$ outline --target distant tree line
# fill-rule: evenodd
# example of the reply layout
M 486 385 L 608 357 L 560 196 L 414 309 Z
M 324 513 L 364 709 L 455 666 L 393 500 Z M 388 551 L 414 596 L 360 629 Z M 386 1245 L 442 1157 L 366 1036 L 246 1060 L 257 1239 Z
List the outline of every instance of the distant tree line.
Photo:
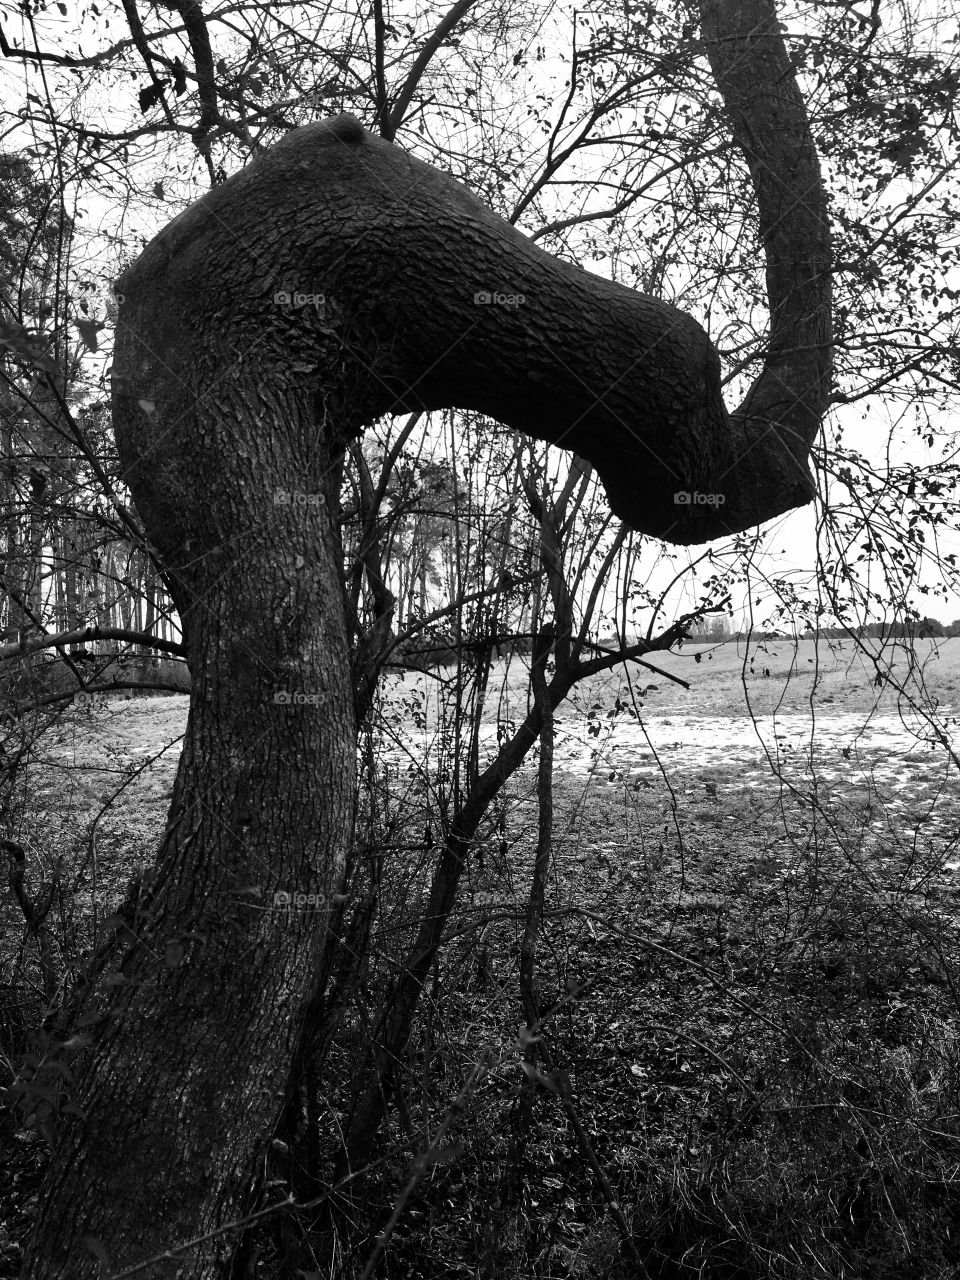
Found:
M 851 638 L 910 639 L 947 638 L 960 635 L 960 618 L 944 624 L 934 617 L 925 616 L 872 622 L 853 627 L 821 626 L 800 634 L 800 638 L 812 637 L 841 640 Z M 696 642 L 720 643 L 725 641 L 770 640 L 791 638 L 794 633 L 777 630 L 759 631 L 755 628 L 733 630 L 725 617 L 713 618 L 705 616 L 698 619 L 691 629 L 689 638 Z
M 947 638 L 960 635 L 960 618 L 945 624 L 932 617 L 921 617 L 869 623 L 854 627 L 820 627 L 807 633 L 811 637 L 842 640 L 850 638 L 909 639 Z M 757 630 L 741 630 L 731 633 L 727 638 L 737 640 L 757 640 Z M 762 639 L 778 639 L 789 638 L 786 633 L 771 631 L 762 634 Z M 713 634 L 704 638 L 717 639 Z

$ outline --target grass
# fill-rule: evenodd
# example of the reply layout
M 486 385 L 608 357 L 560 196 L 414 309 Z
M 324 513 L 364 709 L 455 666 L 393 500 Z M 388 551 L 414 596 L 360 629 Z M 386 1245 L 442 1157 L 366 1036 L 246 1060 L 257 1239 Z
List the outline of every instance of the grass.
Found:
M 649 662 L 669 677 L 665 680 L 633 663 L 626 668 L 634 688 L 656 686 L 644 703 L 651 716 L 674 713 L 704 716 L 808 712 L 812 703 L 823 714 L 867 714 L 896 711 L 899 700 L 895 683 L 875 683 L 879 668 L 913 693 L 918 702 L 960 710 L 960 641 L 959 637 L 942 640 L 917 640 L 909 651 L 899 642 L 809 640 L 731 641 L 718 645 L 688 642 L 678 652 L 650 654 Z M 490 686 L 503 693 L 511 714 L 527 701 L 528 660 L 516 659 L 496 664 Z M 578 701 L 588 705 L 597 701 L 609 707 L 624 687 L 625 673 L 622 667 L 586 680 L 578 688 Z M 386 678 L 388 703 L 398 688 L 436 690 L 436 678 L 410 673 Z M 499 704 L 494 697 L 487 702 L 486 718 L 495 720 Z M 671 680 L 670 676 L 688 683 L 689 690 Z
M 771 643 L 750 663 L 735 645 L 653 658 L 691 689 L 642 671 L 643 710 L 660 757 L 625 767 L 615 730 L 630 717 L 622 672 L 595 679 L 566 706 L 561 725 L 583 736 L 594 758 L 557 775 L 553 857 L 537 969 L 545 1047 L 570 1092 L 532 1083 L 523 1068 L 516 961 L 537 830 L 534 761 L 515 777 L 470 861 L 444 953 L 428 982 L 368 1188 L 367 1215 L 327 1218 L 281 1209 L 260 1235 L 260 1275 L 359 1276 L 379 1222 L 374 1207 L 393 1205 L 446 1117 L 451 1127 L 415 1185 L 381 1263 L 388 1277 L 633 1277 L 607 1199 L 614 1194 L 650 1276 L 944 1280 L 960 1272 L 960 1077 L 957 1018 L 960 959 L 957 786 L 934 753 L 885 750 L 883 735 L 837 759 L 830 733 L 848 716 L 892 726 L 899 699 L 851 646 L 814 646 Z M 183 727 L 186 699 L 120 702 L 69 716 L 35 755 L 26 779 L 33 801 L 14 836 L 27 847 L 33 888 L 53 884 L 57 964 L 65 974 L 80 964 L 91 939 L 93 905 L 107 912 L 160 836 L 177 750 L 146 764 Z M 362 1078 L 357 1063 L 381 993 L 402 958 L 433 864 L 421 833 L 438 820 L 435 795 L 413 777 L 389 801 L 406 816 L 385 865 L 371 963 L 351 997 L 315 1096 L 325 1161 Z M 5 1054 L 20 1048 L 38 1011 L 35 962 L 11 900 L 0 919 Z M 21 1131 L 7 1125 L 15 1145 L 0 1206 L 0 1278 L 12 1275 L 40 1160 Z M 895 670 L 948 720 L 960 697 L 960 644 L 921 644 L 922 689 L 904 663 Z M 732 747 L 735 723 L 808 713 L 816 710 L 810 753 L 763 756 L 755 738 Z M 389 688 L 384 712 L 398 736 L 413 741 L 436 684 L 411 675 Z M 662 745 L 673 734 L 710 723 L 720 746 L 714 754 Z M 282 1200 L 310 1143 L 271 1169 L 272 1195 Z M 512 716 L 526 705 L 520 666 L 501 670 Z M 605 1176 L 605 1188 L 584 1153 L 578 1125 Z M 484 711 L 491 730 L 503 708 L 493 698 Z M 900 787 L 882 772 L 894 756 Z M 459 1110 L 448 1110 L 476 1074 Z
M 539 979 L 545 1004 L 562 1003 L 543 1026 L 552 1061 L 569 1073 L 574 1104 L 629 1220 L 650 1273 L 659 1276 L 946 1276 L 955 1274 L 960 1218 L 955 1169 L 960 1146 L 956 1027 L 957 921 L 952 890 L 934 888 L 918 857 L 894 850 L 867 875 L 818 830 L 770 840 L 770 813 L 726 800 L 689 840 L 684 826 L 669 832 L 634 795 L 562 786 L 556 855 Z M 491 1072 L 458 1129 L 465 1153 L 424 1181 L 391 1274 L 403 1275 L 415 1251 L 421 1275 L 614 1275 L 621 1245 L 557 1096 L 540 1089 L 534 1101 L 535 1122 L 522 1148 L 510 1139 L 524 1080 L 515 1043 Z M 485 1045 L 499 1051 L 520 1020 L 515 991 L 515 957 L 534 819 L 529 798 L 517 798 L 511 810 L 509 863 L 477 871 L 454 929 L 461 930 L 429 992 L 430 1042 L 416 1042 L 407 1065 L 415 1079 L 429 1069 L 429 1087 L 391 1127 L 398 1162 L 383 1194 L 399 1183 L 416 1148 Z M 736 839 L 715 838 L 735 822 Z

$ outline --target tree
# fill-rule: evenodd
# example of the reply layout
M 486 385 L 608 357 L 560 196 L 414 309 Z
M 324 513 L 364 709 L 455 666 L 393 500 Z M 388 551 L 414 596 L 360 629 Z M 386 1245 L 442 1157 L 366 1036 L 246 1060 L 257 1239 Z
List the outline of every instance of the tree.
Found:
M 34 341 L 47 344 L 49 369 L 57 368 L 59 378 L 67 381 L 63 317 L 58 311 L 55 284 L 68 252 L 72 227 L 51 186 L 36 178 L 24 158 L 0 152 L 0 395 L 0 444 L 3 459 L 0 504 L 2 523 L 0 570 L 6 616 L 3 620 L 4 639 L 24 639 L 43 610 L 43 553 L 53 477 L 61 448 L 55 423 L 60 413 L 56 395 L 44 386 L 36 368 L 18 369 L 13 333 L 24 326 Z
M 944 638 L 947 634 L 943 624 L 935 618 L 925 616 L 917 623 L 916 628 L 917 634 L 919 638 Z
M 74 1031 L 77 1116 L 63 1118 L 26 1276 L 97 1275 L 101 1261 L 128 1267 L 155 1259 L 153 1275 L 213 1276 L 281 1106 L 292 1059 L 302 1047 L 308 997 L 323 986 L 336 939 L 326 923 L 338 905 L 353 802 L 355 727 L 335 511 L 345 446 L 374 416 L 451 405 L 486 412 L 502 423 L 574 450 L 596 467 L 615 510 L 634 528 L 685 544 L 750 527 L 811 497 L 807 458 L 826 402 L 830 371 L 830 240 L 817 158 L 771 0 L 702 0 L 702 21 L 713 73 L 754 179 L 765 251 L 772 326 L 764 370 L 742 406 L 729 416 L 721 398 L 718 358 L 701 328 L 681 311 L 546 255 L 452 180 L 365 130 L 349 115 L 298 130 L 169 225 L 122 278 L 113 400 L 118 443 L 140 515 L 164 565 L 183 626 L 193 681 L 189 724 L 167 828 L 154 872 L 130 893 Z M 315 913 L 276 911 L 294 893 L 306 895 Z

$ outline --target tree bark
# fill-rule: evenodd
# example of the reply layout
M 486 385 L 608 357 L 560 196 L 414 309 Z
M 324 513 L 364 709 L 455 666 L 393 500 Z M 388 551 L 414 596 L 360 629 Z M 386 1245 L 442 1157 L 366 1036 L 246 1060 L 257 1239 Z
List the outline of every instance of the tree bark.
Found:
M 163 435 L 146 416 L 143 427 L 153 444 L 122 434 L 125 449 L 167 448 L 180 465 L 203 467 L 216 478 L 202 504 L 171 504 L 164 525 L 193 680 L 189 721 L 167 829 L 155 875 L 128 907 L 86 1007 L 88 1047 L 55 1050 L 54 1059 L 69 1063 L 78 1080 L 71 1099 L 84 1118 L 62 1123 L 25 1275 L 45 1279 L 98 1277 L 100 1250 L 116 1268 L 130 1267 L 223 1227 L 243 1214 L 244 1194 L 277 1118 L 310 997 L 318 985 L 329 905 L 338 892 L 352 816 L 355 736 L 340 575 L 325 486 L 330 453 L 308 404 L 277 394 L 272 408 L 287 427 L 281 436 L 263 432 L 261 391 L 235 377 L 219 383 L 192 382 L 204 408 Z M 237 1240 L 229 1230 L 145 1269 L 145 1277 L 210 1277 Z M 274 503 L 277 478 L 318 500 L 308 506 Z
M 780 498 L 783 512 L 810 499 L 813 491 L 808 468 L 809 453 L 821 426 L 832 384 L 832 246 L 826 195 L 804 102 L 778 24 L 775 0 L 700 0 L 701 26 L 707 55 L 739 148 L 747 162 L 757 200 L 759 228 L 765 255 L 770 331 L 762 370 L 739 408 L 730 417 L 737 459 L 730 503 L 722 511 L 736 528 L 753 508 L 761 521 L 779 512 L 772 509 Z
M 748 137 L 770 267 L 772 330 L 769 356 L 755 392 L 732 417 L 722 404 L 718 355 L 694 319 L 661 301 L 553 259 L 454 181 L 363 129 L 349 116 L 300 128 L 171 223 L 136 265 L 137 280 L 163 280 L 170 310 L 187 313 L 194 335 L 227 328 L 211 379 L 243 367 L 257 371 L 261 385 L 296 385 L 315 398 L 344 379 L 353 391 L 337 394 L 343 429 L 351 434 L 381 414 L 450 407 L 479 410 L 510 426 L 574 451 L 595 464 L 615 510 L 635 529 L 686 544 L 748 528 L 809 499 L 812 489 L 805 462 L 826 398 L 829 369 L 829 233 L 815 152 L 771 2 L 704 3 L 704 32 L 737 19 L 745 29 L 708 41 L 736 129 Z M 181 488 L 189 500 L 203 501 L 207 477 L 149 454 L 134 464 L 134 487 L 143 518 L 162 535 L 164 497 Z M 135 367 L 117 381 L 119 396 L 150 402 L 161 391 Z M 159 322 L 159 351 L 177 368 L 184 358 Z M 713 504 L 676 503 L 677 491 L 718 496 Z M 739 87 L 741 66 L 755 84 Z M 170 415 L 170 401 L 158 409 L 161 422 Z M 768 34 L 759 11 L 771 17 Z
M 168 825 L 154 873 L 128 901 L 113 942 L 104 947 L 79 1036 L 53 1052 L 37 1084 L 37 1108 L 69 1059 L 80 1116 L 61 1119 L 37 1229 L 25 1261 L 26 1280 L 93 1280 L 104 1258 L 120 1269 L 154 1260 L 140 1275 L 210 1280 L 230 1250 L 250 1179 L 280 1112 L 287 1075 L 321 974 L 328 904 L 340 890 L 354 798 L 355 736 L 338 539 L 331 516 L 343 442 L 380 414 L 455 406 L 476 410 L 583 455 L 597 467 L 615 510 L 635 528 L 679 542 L 705 540 L 777 515 L 810 496 L 805 457 L 824 401 L 829 327 L 822 193 L 801 161 L 808 136 L 801 100 L 781 91 L 792 80 L 770 2 L 704 2 L 704 31 L 739 138 L 752 147 L 760 133 L 774 157 L 755 149 L 753 167 L 768 250 L 792 255 L 770 271 L 774 334 L 766 382 L 738 416 L 729 417 L 721 401 L 718 359 L 699 324 L 666 304 L 551 258 L 455 182 L 344 117 L 299 129 L 169 224 L 121 279 L 114 373 L 114 418 L 125 478 L 171 585 L 192 674 L 190 715 Z M 779 78 L 758 97 L 743 90 L 732 48 L 751 76 Z M 677 489 L 724 495 L 723 506 L 674 502 Z M 797 152 L 766 181 L 782 135 Z M 288 910 L 275 895 L 310 895 Z

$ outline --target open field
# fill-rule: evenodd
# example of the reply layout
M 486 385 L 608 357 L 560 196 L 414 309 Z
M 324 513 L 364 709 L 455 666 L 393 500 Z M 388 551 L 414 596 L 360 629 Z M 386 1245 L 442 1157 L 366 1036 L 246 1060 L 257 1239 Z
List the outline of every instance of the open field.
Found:
M 674 713 L 708 717 L 800 713 L 814 710 L 823 714 L 896 713 L 899 698 L 896 687 L 886 679 L 877 684 L 878 673 L 888 674 L 930 707 L 960 709 L 960 638 L 916 641 L 912 656 L 896 642 L 864 641 L 753 641 L 749 647 L 736 641 L 715 645 L 687 643 L 676 652 L 651 654 L 646 660 L 668 678 L 634 663 L 591 678 L 578 685 L 578 701 L 609 703 L 630 684 L 638 695 L 645 688 L 644 709 L 651 716 Z M 527 669 L 523 659 L 514 659 L 509 670 L 500 662 L 490 687 L 503 690 L 502 709 L 513 714 L 526 697 Z M 428 689 L 437 683 L 432 677 L 409 673 L 401 679 L 405 687 L 421 682 Z M 492 697 L 487 714 L 495 718 L 498 702 Z M 387 689 L 395 687 L 401 677 L 387 677 Z
M 859 1280 L 949 1280 L 960 1268 L 960 873 L 960 786 L 934 725 L 949 737 L 960 702 L 960 643 L 920 644 L 922 688 L 905 664 L 893 670 L 900 682 L 912 680 L 921 710 L 912 710 L 850 645 L 766 644 L 750 665 L 735 645 L 653 656 L 652 663 L 691 687 L 639 668 L 586 681 L 558 713 L 554 840 L 536 977 L 552 1069 L 563 1069 L 563 1089 L 524 1094 L 516 962 L 537 838 L 536 751 L 509 783 L 476 843 L 403 1066 L 411 1092 L 384 1127 L 380 1191 L 389 1205 L 463 1084 L 484 1064 L 448 1137 L 458 1156 L 440 1161 L 420 1186 L 390 1247 L 391 1275 L 618 1278 L 619 1239 L 571 1118 L 571 1107 L 656 1276 L 801 1280 L 823 1274 Z M 95 910 L 101 920 L 157 845 L 173 780 L 188 700 L 178 697 L 109 701 L 69 712 L 40 742 L 26 774 L 33 802 L 21 832 L 33 885 L 58 880 L 57 917 L 66 965 L 79 964 Z M 342 1125 L 355 1098 L 356 1053 L 386 985 L 401 966 L 429 889 L 436 853 L 422 832 L 438 822 L 429 778 L 449 760 L 450 743 L 437 738 L 438 679 L 413 673 L 386 681 L 379 751 L 400 825 L 390 829 L 369 969 L 352 997 L 323 1079 L 322 1113 Z M 492 753 L 501 727 L 527 713 L 525 675 L 520 662 L 499 665 L 500 690 L 485 703 L 482 741 Z M 21 920 L 7 898 L 0 927 L 0 959 L 5 984 L 29 971 Z M 34 1186 L 39 1153 L 16 1158 L 0 1208 L 11 1241 L 23 1234 L 24 1206 L 13 1185 Z M 16 1245 L 0 1252 L 0 1279 L 15 1275 Z M 519 1098 L 530 1105 L 531 1128 L 517 1137 Z
M 923 822 L 948 842 L 960 835 L 960 779 L 944 744 L 960 738 L 960 641 L 920 642 L 913 666 L 900 654 L 880 653 L 876 664 L 852 643 L 768 642 L 749 651 L 734 643 L 718 647 L 686 646 L 680 654 L 652 655 L 650 663 L 689 688 L 634 664 L 582 682 L 557 713 L 556 769 L 569 780 L 646 791 L 674 784 L 693 793 L 734 798 L 741 792 L 791 789 L 822 805 L 842 794 L 853 807 L 865 805 L 909 827 Z M 443 696 L 434 677 L 410 673 L 391 682 L 383 756 L 397 765 L 427 765 L 436 749 L 437 700 Z M 501 666 L 486 705 L 481 740 L 491 754 L 497 741 L 498 721 L 514 725 L 527 713 L 528 695 L 524 665 L 515 659 L 509 670 Z M 893 682 L 877 679 L 891 659 Z M 422 723 L 411 723 L 410 705 L 418 706 Z M 399 706 L 407 713 L 390 717 L 389 710 Z
M 876 686 L 876 671 L 850 643 L 770 642 L 747 656 L 740 645 L 686 646 L 680 654 L 654 654 L 652 664 L 689 684 L 689 689 L 635 665 L 591 678 L 575 688 L 557 715 L 557 774 L 573 792 L 624 793 L 651 818 L 684 796 L 715 815 L 718 805 L 790 804 L 843 802 L 847 812 L 864 814 L 867 827 L 905 839 L 919 826 L 926 842 L 935 838 L 949 864 L 956 858 L 950 847 L 960 834 L 960 782 L 925 713 L 911 709 L 890 685 Z M 179 696 L 138 699 L 112 697 L 95 706 L 70 710 L 40 741 L 26 773 L 40 864 L 80 840 L 93 822 L 100 877 L 91 890 L 98 899 L 112 899 L 141 863 L 150 860 L 164 822 L 189 701 Z M 412 672 L 386 678 L 380 753 L 397 775 L 436 764 L 437 705 L 444 692 L 436 676 Z M 947 733 L 957 732 L 960 703 L 960 640 L 919 643 L 919 668 L 912 674 L 903 661 L 893 667 L 896 678 L 911 686 Z M 489 756 L 496 747 L 498 724 L 516 724 L 528 710 L 525 660 L 497 664 L 484 710 L 481 742 Z M 524 772 L 529 778 L 537 755 L 532 752 Z

